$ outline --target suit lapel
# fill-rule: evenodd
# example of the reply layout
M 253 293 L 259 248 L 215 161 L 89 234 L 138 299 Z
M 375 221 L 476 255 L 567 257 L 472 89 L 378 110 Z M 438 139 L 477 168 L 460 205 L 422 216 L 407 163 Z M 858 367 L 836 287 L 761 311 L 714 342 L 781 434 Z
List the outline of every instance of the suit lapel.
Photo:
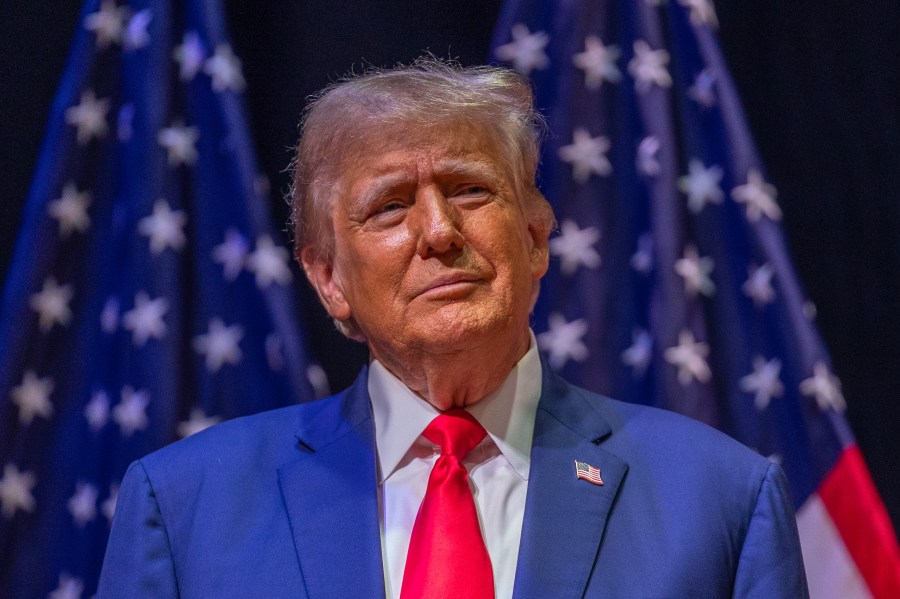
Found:
M 545 362 L 542 394 L 536 417 L 525 512 L 513 595 L 514 599 L 554 597 L 561 599 L 582 597 L 596 561 L 608 517 L 627 469 L 627 464 L 620 458 L 602 449 L 599 444 L 611 431 L 610 426 L 588 402 L 580 390 L 569 385 L 554 375 Z M 604 484 L 599 486 L 582 479 L 576 479 L 575 460 L 587 463 L 600 469 Z
M 307 404 L 303 427 L 298 433 L 298 458 L 279 468 L 279 479 L 309 599 L 323 599 L 329 597 L 385 597 L 377 499 L 375 442 L 367 389 L 367 373 L 365 369 L 350 388 L 338 398 Z

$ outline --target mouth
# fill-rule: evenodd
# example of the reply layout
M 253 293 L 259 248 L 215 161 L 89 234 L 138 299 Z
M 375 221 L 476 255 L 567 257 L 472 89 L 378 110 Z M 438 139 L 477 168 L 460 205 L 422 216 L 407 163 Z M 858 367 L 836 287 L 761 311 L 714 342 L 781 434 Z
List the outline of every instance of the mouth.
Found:
M 422 297 L 426 297 L 430 299 L 450 299 L 467 294 L 476 286 L 484 281 L 483 277 L 476 274 L 464 272 L 453 272 L 431 279 L 416 295 Z

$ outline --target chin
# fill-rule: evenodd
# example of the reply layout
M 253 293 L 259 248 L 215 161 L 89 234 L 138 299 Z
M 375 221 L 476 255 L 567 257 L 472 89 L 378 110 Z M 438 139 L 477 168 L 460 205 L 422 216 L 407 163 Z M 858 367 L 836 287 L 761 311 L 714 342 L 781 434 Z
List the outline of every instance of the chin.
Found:
M 484 306 L 473 307 L 462 304 L 452 304 L 443 307 L 429 318 L 422 320 L 423 326 L 417 327 L 424 346 L 438 348 L 442 347 L 448 350 L 464 349 L 468 347 L 477 347 L 487 341 L 495 341 L 502 342 L 503 338 L 516 330 L 511 325 L 514 321 L 506 310 L 497 310 L 498 305 L 486 310 Z

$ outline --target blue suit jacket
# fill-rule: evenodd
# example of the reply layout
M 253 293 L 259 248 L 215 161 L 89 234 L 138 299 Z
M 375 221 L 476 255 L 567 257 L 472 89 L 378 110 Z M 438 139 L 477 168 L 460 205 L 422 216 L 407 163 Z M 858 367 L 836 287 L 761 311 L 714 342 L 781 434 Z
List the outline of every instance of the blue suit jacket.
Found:
M 794 515 L 782 469 L 709 427 L 665 411 L 618 402 L 569 385 L 546 368 L 535 427 L 525 514 L 514 589 L 514 598 L 559 599 L 585 597 L 696 598 L 715 597 L 804 598 L 807 594 Z M 377 496 L 374 434 L 365 370 L 350 389 L 331 398 L 231 421 L 167 447 L 132 465 L 123 481 L 97 597 L 226 597 L 363 598 L 384 596 Z M 575 477 L 575 459 L 599 467 L 605 484 L 601 487 Z

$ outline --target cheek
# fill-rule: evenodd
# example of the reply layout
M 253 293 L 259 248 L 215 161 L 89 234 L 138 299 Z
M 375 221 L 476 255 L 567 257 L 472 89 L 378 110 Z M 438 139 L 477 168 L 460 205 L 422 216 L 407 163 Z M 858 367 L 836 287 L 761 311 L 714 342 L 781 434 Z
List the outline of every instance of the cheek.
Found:
M 511 271 L 514 276 L 532 278 L 534 255 L 530 238 L 527 229 L 514 219 L 513 222 L 507 223 L 506 235 L 496 235 L 485 240 L 485 246 L 490 253 L 498 258 L 498 267 L 505 268 Z
M 389 233 L 373 234 L 362 231 L 360 227 L 357 226 L 343 230 L 337 237 L 336 242 L 337 254 L 335 262 L 340 264 L 348 273 L 352 272 L 356 276 L 364 276 L 368 270 L 384 267 L 386 262 L 391 256 L 396 255 L 400 242 L 399 235 L 393 232 Z
M 335 278 L 354 313 L 364 312 L 370 307 L 384 306 L 397 294 L 397 290 L 401 284 L 404 270 L 396 257 L 400 254 L 396 249 L 379 245 L 370 245 L 363 251 L 347 251 L 336 261 Z

